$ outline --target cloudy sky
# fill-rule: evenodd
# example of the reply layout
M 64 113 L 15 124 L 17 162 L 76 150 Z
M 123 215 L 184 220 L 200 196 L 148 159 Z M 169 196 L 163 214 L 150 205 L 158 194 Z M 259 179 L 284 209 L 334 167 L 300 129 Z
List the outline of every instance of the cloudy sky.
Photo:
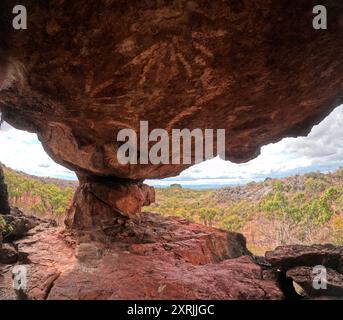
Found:
M 334 110 L 329 117 L 313 128 L 308 137 L 287 138 L 277 143 L 264 146 L 260 156 L 246 164 L 234 164 L 216 158 L 194 166 L 186 170 L 177 177 L 154 181 L 148 180 L 148 183 L 157 186 L 168 186 L 172 183 L 178 183 L 188 187 L 219 187 L 224 185 L 243 184 L 252 181 L 259 181 L 269 177 L 279 177 L 319 170 L 323 172 L 333 171 L 343 165 L 343 142 L 340 138 L 343 134 L 343 105 Z M 34 175 L 70 179 L 75 179 L 74 173 L 53 162 L 44 151 L 35 134 L 19 131 L 3 123 L 0 132 L 0 162 L 15 169 Z

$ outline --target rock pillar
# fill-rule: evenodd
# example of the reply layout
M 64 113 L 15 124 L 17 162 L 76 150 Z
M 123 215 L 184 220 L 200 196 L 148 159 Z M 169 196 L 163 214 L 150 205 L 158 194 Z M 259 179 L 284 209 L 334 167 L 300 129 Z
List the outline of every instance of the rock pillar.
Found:
M 86 181 L 82 179 L 73 199 L 71 204 L 68 209 L 65 223 L 67 228 L 77 230 L 91 230 L 102 231 L 109 235 L 114 232 L 129 219 L 138 219 L 143 206 L 149 205 L 155 201 L 155 192 L 153 187 L 140 183 L 127 182 L 95 181 Z

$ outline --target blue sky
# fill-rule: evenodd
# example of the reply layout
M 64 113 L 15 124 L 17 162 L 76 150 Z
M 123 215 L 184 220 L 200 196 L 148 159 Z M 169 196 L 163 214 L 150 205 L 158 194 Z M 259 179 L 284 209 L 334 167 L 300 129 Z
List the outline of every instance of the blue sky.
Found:
M 147 180 L 148 183 L 157 186 L 168 186 L 173 183 L 179 183 L 185 186 L 198 188 L 212 186 L 218 187 L 226 185 L 240 184 L 262 180 L 268 177 L 281 177 L 318 170 L 324 172 L 332 171 L 343 165 L 343 142 L 340 138 L 343 134 L 343 105 L 334 110 L 330 115 L 317 126 L 315 126 L 307 137 L 287 138 L 277 143 L 264 146 L 259 157 L 249 162 L 242 164 L 236 164 L 216 158 L 194 166 L 186 170 L 176 177 L 162 180 Z M 75 174 L 51 160 L 42 147 L 35 134 L 17 130 L 4 123 L 0 130 L 0 144 L 1 148 L 0 161 L 11 168 L 35 175 L 69 179 L 75 179 Z

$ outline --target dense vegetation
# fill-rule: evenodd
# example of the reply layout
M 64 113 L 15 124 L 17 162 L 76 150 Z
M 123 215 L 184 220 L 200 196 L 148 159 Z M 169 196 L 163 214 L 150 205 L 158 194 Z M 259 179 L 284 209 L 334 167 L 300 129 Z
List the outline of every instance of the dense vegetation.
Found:
M 343 168 L 332 174 L 313 173 L 281 179 L 268 179 L 260 183 L 251 183 L 245 186 L 229 187 L 218 190 L 197 190 L 183 189 L 177 186 L 165 189 L 157 189 L 157 203 L 145 210 L 158 212 L 163 215 L 176 215 L 195 222 L 199 222 L 209 226 L 213 226 L 244 233 L 247 238 L 250 249 L 260 254 L 267 249 L 271 249 L 278 245 L 294 243 L 301 243 L 305 244 L 330 242 L 343 245 Z
M 8 189 L 10 204 L 19 208 L 26 213 L 41 216 L 47 216 L 55 218 L 64 215 L 65 212 L 74 192 L 73 188 L 69 186 L 65 187 L 56 183 L 48 183 L 46 180 L 20 173 L 10 169 L 4 168 L 5 179 Z
M 191 221 L 232 231 L 242 232 L 247 238 L 250 249 L 258 254 L 267 249 L 271 249 L 278 245 L 294 243 L 301 243 L 305 244 L 330 242 L 343 245 L 343 168 L 333 173 L 327 174 L 313 173 L 281 179 L 267 179 L 263 182 L 258 183 L 254 182 L 244 186 L 222 188 L 218 190 L 201 190 L 185 189 L 178 185 L 162 189 L 157 189 L 157 202 L 143 210 L 157 212 L 166 216 L 179 216 Z M 11 206 L 18 207 L 27 213 L 40 216 L 51 217 L 57 220 L 62 219 L 66 209 L 72 197 L 76 184 L 66 182 L 62 180 L 44 179 L 30 176 L 5 168 L 5 178 L 8 185 Z M 0 227 L 4 224 L 0 220 Z

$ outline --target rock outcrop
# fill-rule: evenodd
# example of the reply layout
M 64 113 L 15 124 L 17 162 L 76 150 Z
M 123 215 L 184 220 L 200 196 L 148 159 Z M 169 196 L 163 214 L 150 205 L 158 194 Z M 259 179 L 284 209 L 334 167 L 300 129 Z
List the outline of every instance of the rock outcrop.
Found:
M 278 247 L 273 251 L 266 252 L 266 258 L 269 263 L 281 270 L 285 271 L 297 266 L 312 266 L 321 265 L 325 266 L 329 268 L 337 269 L 338 271 L 343 273 L 343 247 L 335 246 L 330 244 L 306 246 L 304 245 L 282 246 Z
M 27 216 L 17 208 L 11 208 L 11 212 L 7 215 L 1 216 L 4 221 L 8 227 L 5 229 L 7 229 L 3 234 L 5 240 L 10 241 L 14 241 L 22 238 L 26 236 L 30 230 L 42 224 L 43 220 L 33 216 Z M 45 220 L 45 223 L 48 223 L 48 225 L 55 225 L 56 223 L 52 220 Z
M 24 267 L 27 273 L 27 289 L 21 294 L 27 299 L 192 299 L 284 299 L 283 295 L 276 280 L 263 278 L 262 267 L 258 265 L 247 249 L 242 235 L 194 224 L 179 218 L 165 218 L 156 214 L 142 214 L 140 225 L 130 219 L 120 232 L 107 238 L 107 242 L 92 240 L 92 233 L 75 238 L 65 231 L 47 224 L 41 224 L 31 230 L 25 238 L 15 241 L 18 252 L 20 266 Z M 12 266 L 0 264 L 2 268 L 2 281 L 0 281 L 0 299 L 18 299 L 18 293 L 12 289 Z
M 17 251 L 17 247 L 14 242 L 27 236 L 32 229 L 42 230 L 42 228 L 48 228 L 46 227 L 56 226 L 56 222 L 49 220 L 42 220 L 36 217 L 31 216 L 27 216 L 20 211 L 19 209 L 15 208 L 11 208 L 10 213 L 5 215 L 1 214 L 0 215 L 1 222 L 0 227 L 0 264 L 13 264 L 24 257 Z M 1 277 L 1 271 L 0 274 Z
M 157 214 L 147 213 L 141 215 L 140 220 L 126 220 L 119 229 L 107 233 L 105 238 L 96 238 L 96 233 L 81 229 L 78 234 L 64 230 L 52 222 L 26 216 L 19 211 L 12 211 L 11 215 L 4 216 L 12 226 L 11 231 L 7 231 L 4 238 L 5 242 L 0 250 L 0 299 L 70 299 L 85 300 L 108 299 L 279 299 L 343 299 L 343 274 L 342 270 L 343 248 L 327 245 L 302 246 L 298 245 L 278 247 L 273 251 L 267 253 L 265 258 L 253 256 L 247 249 L 244 235 L 195 224 L 183 219 L 174 217 L 163 217 Z M 317 290 L 313 285 L 314 275 L 313 268 L 319 265 L 326 267 L 327 288 Z M 22 290 L 13 290 L 13 277 L 17 267 L 25 271 L 26 289 Z M 25 224 L 25 232 L 20 231 Z
M 119 228 L 124 224 L 126 220 L 130 218 L 135 219 L 143 206 L 149 205 L 155 201 L 155 192 L 153 188 L 147 185 L 131 183 L 117 183 L 104 182 L 88 182 L 80 185 L 75 194 L 70 208 L 68 208 L 67 217 L 65 221 L 67 227 L 77 230 L 100 230 L 107 234 L 113 232 Z
M 325 288 L 314 288 L 313 281 L 315 276 L 314 272 L 313 267 L 297 267 L 289 270 L 286 272 L 287 277 L 292 279 L 296 283 L 303 289 L 306 296 L 311 297 L 323 297 L 330 298 L 334 297 L 339 298 L 343 300 L 343 274 L 339 273 L 333 269 L 327 268 L 325 272 L 326 278 L 326 283 Z
M 288 290 L 291 291 L 293 286 L 292 282 L 296 283 L 302 289 L 299 293 L 310 299 L 316 298 L 327 299 L 337 298 L 338 299 L 343 299 L 343 247 L 336 246 L 329 244 L 323 245 L 315 245 L 309 246 L 299 245 L 281 246 L 272 251 L 266 253 L 266 260 L 276 269 L 279 274 L 279 279 L 284 279 L 284 282 L 287 283 L 286 279 L 290 280 Z M 321 285 L 325 283 L 324 287 L 319 286 L 315 288 L 314 282 L 318 276 L 324 277 L 317 283 Z
M 17 127 L 37 132 L 48 153 L 58 162 L 76 171 L 90 175 L 102 175 L 134 179 L 156 178 L 175 175 L 186 168 L 182 165 L 119 165 L 115 152 L 118 147 L 115 137 L 119 129 L 131 128 L 138 132 L 140 120 L 148 120 L 150 129 L 163 128 L 170 133 L 172 128 L 226 128 L 226 155 L 228 160 L 245 161 L 257 156 L 261 146 L 288 136 L 303 135 L 340 103 L 342 95 L 343 15 L 341 0 L 322 1 L 329 13 L 327 30 L 315 30 L 312 25 L 314 1 L 245 2 L 241 1 L 216 2 L 205 0 L 195 2 L 187 0 L 173 2 L 101 1 L 73 1 L 72 5 L 66 1 L 54 1 L 48 7 L 33 0 L 24 0 L 20 3 L 27 6 L 29 20 L 28 31 L 18 32 L 11 28 L 13 0 L 6 0 L 8 19 L 1 22 L 9 31 L 1 42 L 6 42 L 9 54 L 10 65 L 8 73 L 10 84 L 0 95 L 4 119 Z
M 8 201 L 8 193 L 6 184 L 5 184 L 3 171 L 0 162 L 0 214 L 8 214 L 10 213 L 10 209 Z

